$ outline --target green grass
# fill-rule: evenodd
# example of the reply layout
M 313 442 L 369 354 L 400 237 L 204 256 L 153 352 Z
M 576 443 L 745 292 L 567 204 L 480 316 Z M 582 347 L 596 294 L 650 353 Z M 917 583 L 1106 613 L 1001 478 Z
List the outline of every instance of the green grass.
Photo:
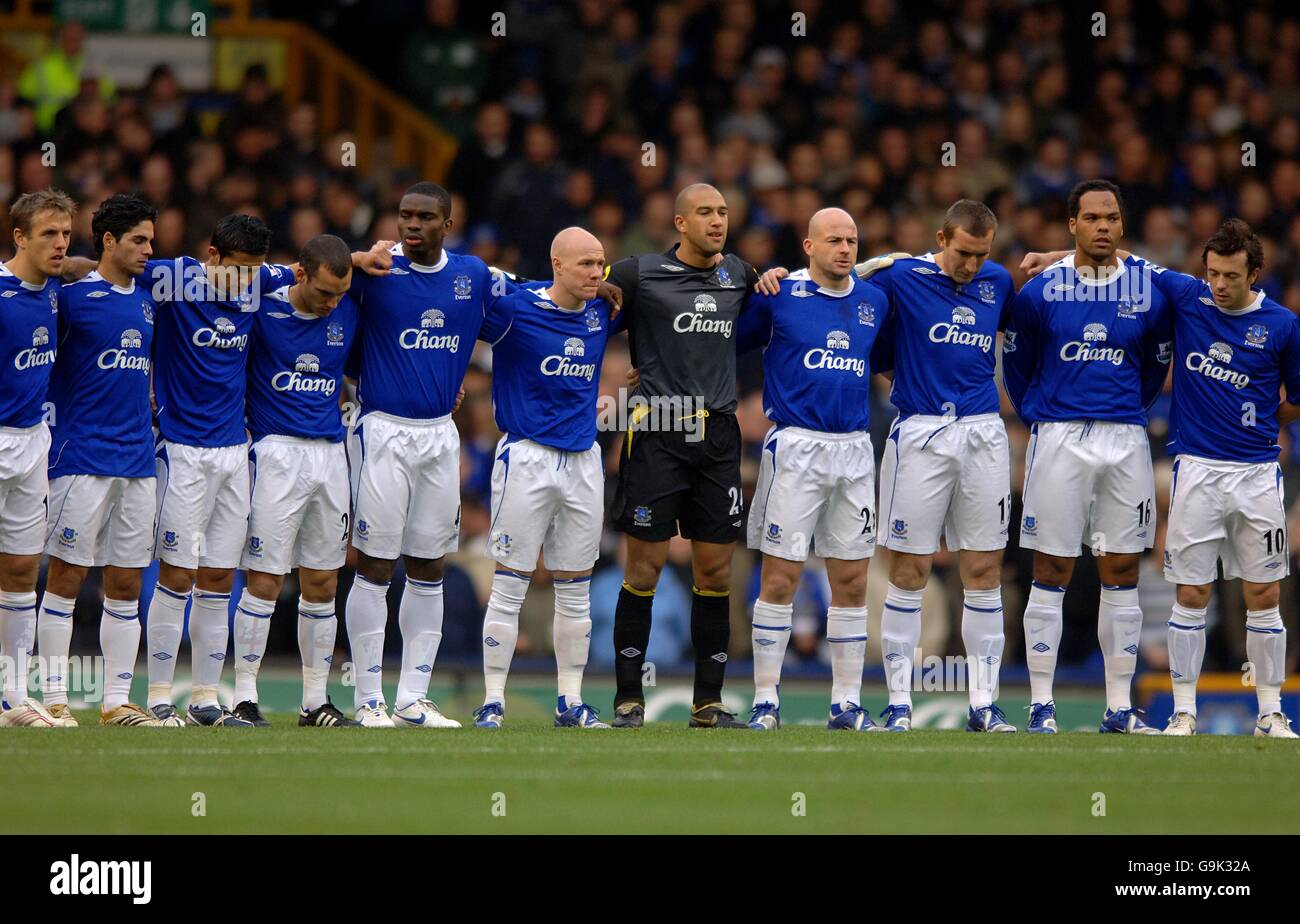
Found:
M 0 832 L 333 833 L 714 832 L 857 833 L 934 832 L 1123 833 L 1293 832 L 1300 829 L 1300 750 L 1294 742 L 1211 736 L 1175 740 L 1075 734 L 987 736 L 920 729 L 904 735 L 831 733 L 817 727 L 788 725 L 775 734 L 689 730 L 679 724 L 653 724 L 638 732 L 558 730 L 540 721 L 518 721 L 497 732 L 468 729 L 457 731 L 299 729 L 282 713 L 269 730 L 99 728 L 86 710 L 80 730 L 0 730 L 5 766 Z M 1093 817 L 1093 793 L 1105 794 L 1106 816 Z M 194 793 L 206 798 L 206 816 L 192 815 Z M 806 816 L 792 815 L 796 792 L 806 797 Z M 496 793 L 504 794 L 505 817 L 492 814 Z

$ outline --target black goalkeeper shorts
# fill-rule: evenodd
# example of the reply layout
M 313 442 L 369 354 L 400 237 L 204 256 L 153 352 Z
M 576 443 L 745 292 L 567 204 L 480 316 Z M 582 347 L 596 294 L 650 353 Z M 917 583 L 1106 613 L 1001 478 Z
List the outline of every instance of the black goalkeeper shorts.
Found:
M 734 413 L 714 413 L 691 422 L 698 425 L 694 433 L 678 432 L 629 430 L 625 435 L 613 515 L 614 526 L 630 536 L 650 542 L 665 541 L 679 534 L 687 539 L 716 543 L 734 543 L 740 536 L 743 517 L 740 471 L 741 439 Z

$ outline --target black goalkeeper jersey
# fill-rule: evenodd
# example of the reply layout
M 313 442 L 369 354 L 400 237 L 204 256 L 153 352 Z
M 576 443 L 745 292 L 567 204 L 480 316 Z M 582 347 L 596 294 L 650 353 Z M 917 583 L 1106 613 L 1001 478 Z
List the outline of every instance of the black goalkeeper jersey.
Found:
M 709 412 L 734 413 L 736 406 L 736 331 L 741 311 L 758 278 L 756 270 L 741 258 L 728 253 L 716 266 L 703 270 L 678 261 L 675 246 L 663 254 L 649 254 L 625 258 L 612 265 L 608 279 L 623 290 L 623 313 L 629 336 L 631 358 L 641 377 L 636 394 L 645 397 L 701 397 Z

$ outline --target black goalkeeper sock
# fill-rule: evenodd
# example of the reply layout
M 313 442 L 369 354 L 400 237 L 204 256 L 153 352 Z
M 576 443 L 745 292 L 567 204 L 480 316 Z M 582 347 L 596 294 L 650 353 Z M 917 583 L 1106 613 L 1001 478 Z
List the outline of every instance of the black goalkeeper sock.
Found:
M 729 609 L 729 593 L 702 592 L 697 588 L 692 589 L 691 636 L 695 654 L 695 672 L 693 702 L 695 706 L 720 702 L 725 673 L 730 634 Z
M 630 701 L 643 703 L 642 673 L 651 630 L 651 613 L 655 591 L 644 592 L 631 590 L 625 582 L 620 591 L 616 608 L 613 634 L 617 687 L 615 705 Z

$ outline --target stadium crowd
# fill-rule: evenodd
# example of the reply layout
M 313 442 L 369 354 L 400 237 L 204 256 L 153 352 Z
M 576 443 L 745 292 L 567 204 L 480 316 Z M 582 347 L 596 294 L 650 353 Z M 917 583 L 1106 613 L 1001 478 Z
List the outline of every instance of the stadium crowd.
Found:
M 697 180 L 717 185 L 730 205 L 729 248 L 759 268 L 804 265 L 801 243 L 811 213 L 838 204 L 858 221 L 861 255 L 930 249 L 943 210 L 961 196 L 987 201 L 1000 220 L 993 256 L 1016 275 L 1022 254 L 1070 247 L 1064 197 L 1081 177 L 1110 176 L 1124 191 L 1126 247 L 1158 262 L 1199 275 L 1202 244 L 1227 216 L 1244 217 L 1265 239 L 1264 290 L 1295 310 L 1300 300 L 1300 14 L 1285 4 L 1115 0 L 1099 3 L 1106 34 L 1095 35 L 1092 12 L 1011 0 L 629 2 L 584 0 L 569 4 L 505 1 L 505 36 L 493 36 L 487 9 L 450 0 L 413 4 L 353 4 L 319 3 L 314 25 L 454 135 L 461 145 L 447 178 L 456 226 L 447 245 L 529 278 L 548 278 L 550 238 L 562 227 L 581 224 L 603 241 L 607 259 L 670 247 L 674 191 Z M 234 96 L 191 99 L 165 64 L 141 87 L 115 87 L 82 72 L 68 96 L 48 98 L 33 76 L 0 79 L 0 211 L 20 193 L 53 185 L 73 193 L 79 204 L 72 253 L 91 256 L 89 216 L 113 192 L 136 190 L 159 209 L 155 256 L 202 255 L 218 217 L 235 211 L 259 215 L 274 229 L 272 260 L 290 262 L 305 240 L 328 231 L 359 247 L 398 237 L 394 209 L 411 171 L 340 167 L 336 154 L 347 133 L 324 138 L 312 103 L 284 104 L 263 67 L 251 67 Z M 462 432 L 462 543 L 448 581 L 444 659 L 478 660 L 480 619 L 493 567 L 486 548 L 492 448 L 497 438 L 490 398 L 490 353 L 480 349 L 457 420 Z M 1165 668 L 1164 625 L 1174 593 L 1160 568 L 1170 464 L 1163 456 L 1168 397 L 1151 413 L 1161 531 L 1143 569 L 1140 591 L 1150 633 L 1142 653 L 1151 668 Z M 686 660 L 690 556 L 675 542 L 657 600 L 650 658 L 663 668 Z M 1096 640 L 1097 576 L 1085 557 L 1068 596 L 1061 662 L 1101 676 Z M 940 557 L 926 603 L 925 653 L 957 653 L 961 594 L 953 559 Z M 618 534 L 608 530 L 592 592 L 592 666 L 612 665 L 611 621 L 621 576 Z M 1240 591 L 1222 584 L 1212 601 L 1207 667 L 1234 670 L 1245 660 Z M 797 602 L 794 650 L 812 671 L 823 661 L 826 576 L 811 562 Z M 752 490 L 764 431 L 758 354 L 741 361 L 739 418 L 747 447 L 746 486 Z M 1030 553 L 1017 550 L 1014 527 L 1006 561 L 1007 664 L 1022 664 L 1020 615 L 1030 579 Z M 549 654 L 552 601 L 539 580 L 522 613 L 518 654 Z M 746 656 L 750 605 L 757 593 L 757 554 L 743 551 L 732 608 L 734 653 Z M 624 344 L 614 341 L 602 374 L 602 393 L 616 395 L 631 364 Z M 1288 496 L 1300 498 L 1300 439 L 1284 433 L 1282 457 Z M 1018 493 L 1028 434 L 1004 400 Z M 878 452 L 892 415 L 886 385 L 879 381 L 872 422 Z M 50 51 L 76 67 L 82 35 L 75 25 L 62 30 Z M 870 600 L 873 639 L 883 596 L 882 552 L 873 564 Z M 1283 584 L 1282 612 L 1294 635 L 1300 584 L 1294 575 Z M 619 433 L 605 432 L 607 471 L 617 471 Z M 293 647 L 291 619 L 272 635 L 271 651 Z M 396 34 L 407 36 L 399 54 L 380 54 Z M 270 2 L 261 11 L 288 14 L 287 4 Z

